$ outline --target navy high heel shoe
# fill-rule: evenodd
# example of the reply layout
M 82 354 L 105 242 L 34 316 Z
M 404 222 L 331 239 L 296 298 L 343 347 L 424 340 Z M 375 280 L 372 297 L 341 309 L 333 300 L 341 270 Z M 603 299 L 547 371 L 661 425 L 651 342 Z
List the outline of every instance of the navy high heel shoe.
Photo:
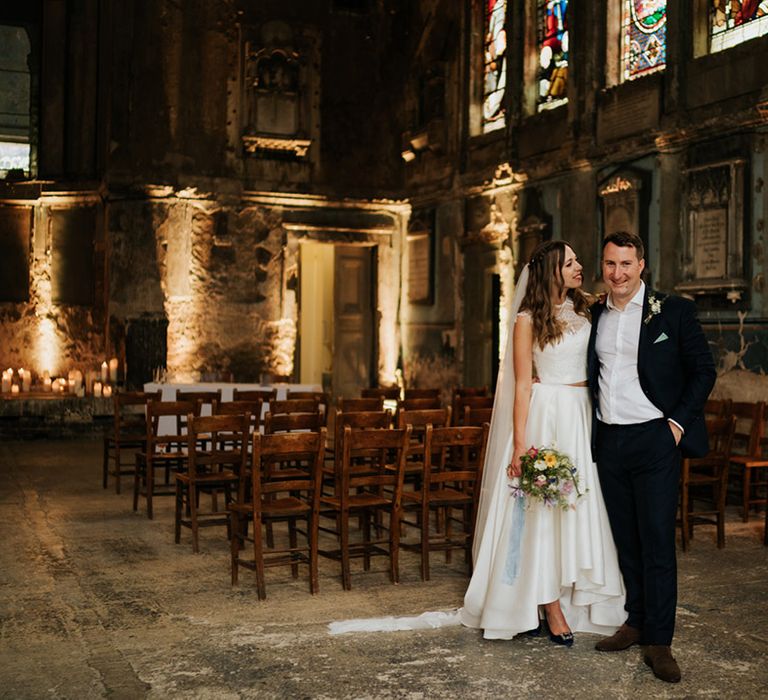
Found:
M 531 637 L 541 637 L 542 627 L 540 620 L 537 627 L 528 631 L 524 632 L 525 635 Z
M 569 632 L 564 634 L 556 635 L 550 632 L 549 634 L 549 638 L 553 643 L 567 647 L 571 647 L 574 642 L 574 636 L 572 632 Z

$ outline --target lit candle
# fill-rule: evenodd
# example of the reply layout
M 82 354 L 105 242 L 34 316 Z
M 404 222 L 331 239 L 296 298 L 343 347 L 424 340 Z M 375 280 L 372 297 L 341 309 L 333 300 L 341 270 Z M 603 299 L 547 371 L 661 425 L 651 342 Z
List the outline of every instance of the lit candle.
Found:
M 6 369 L 2 374 L 2 392 L 7 393 L 11 391 L 12 381 L 12 376 Z
M 52 386 L 52 381 L 50 377 L 44 377 L 43 384 L 43 388 L 44 392 L 48 393 L 51 392 Z
M 80 395 L 81 391 L 83 387 L 83 373 L 79 370 L 75 370 L 72 374 L 72 378 L 74 381 L 74 393 Z
M 102 383 L 106 383 L 108 380 L 109 367 L 107 362 L 105 360 L 101 365 L 101 379 Z
M 102 393 L 103 397 L 104 397 L 108 398 L 112 396 L 112 386 L 110 385 L 105 385 L 103 388 Z
M 110 382 L 114 384 L 117 382 L 118 372 L 118 358 L 111 358 L 109 361 L 109 370 Z
M 22 381 L 22 385 L 21 390 L 24 392 L 29 392 L 31 388 L 31 372 L 20 368 L 19 375 Z
M 95 381 L 93 387 L 93 395 L 96 397 L 101 397 L 102 395 L 102 383 L 99 381 Z
M 73 379 L 68 379 L 66 385 L 69 393 L 73 394 L 76 393 L 75 384 L 75 380 Z
M 13 384 L 11 389 L 11 393 L 14 395 L 20 394 L 19 393 L 20 391 L 19 386 L 18 384 Z

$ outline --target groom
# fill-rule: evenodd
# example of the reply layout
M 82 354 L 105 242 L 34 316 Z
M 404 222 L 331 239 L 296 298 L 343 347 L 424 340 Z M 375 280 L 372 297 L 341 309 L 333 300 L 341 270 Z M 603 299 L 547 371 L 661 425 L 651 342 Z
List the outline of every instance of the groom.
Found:
M 614 635 L 596 644 L 598 651 L 620 651 L 637 643 L 645 645 L 644 659 L 658 678 L 670 682 L 680 681 L 680 668 L 671 653 L 677 593 L 675 534 L 681 456 L 701 456 L 709 450 L 702 410 L 716 378 L 714 362 L 691 301 L 649 290 L 641 279 L 645 263 L 642 240 L 632 233 L 612 233 L 603 240 L 602 272 L 610 294 L 592 307 L 592 327 L 588 355 L 588 376 L 597 418 L 593 435 L 593 451 L 627 593 L 627 620 Z

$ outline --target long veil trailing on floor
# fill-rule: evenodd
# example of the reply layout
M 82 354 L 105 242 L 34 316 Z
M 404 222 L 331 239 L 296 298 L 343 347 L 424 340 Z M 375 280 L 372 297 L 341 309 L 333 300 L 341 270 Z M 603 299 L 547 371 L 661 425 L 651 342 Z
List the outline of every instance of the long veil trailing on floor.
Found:
M 502 533 L 498 528 L 503 521 L 501 517 L 488 518 L 490 513 L 504 508 L 504 500 L 508 495 L 507 490 L 499 482 L 506 478 L 506 468 L 511 457 L 513 440 L 512 427 L 515 384 L 513 361 L 513 332 L 515 321 L 527 288 L 529 273 L 529 267 L 525 265 L 517 282 L 514 298 L 508 312 L 507 337 L 497 379 L 489 436 L 487 445 L 473 541 L 473 561 L 477 560 L 481 546 L 493 548 Z M 392 617 L 353 619 L 329 623 L 329 633 L 392 631 L 428 629 L 461 624 L 461 608 L 431 611 L 410 617 Z M 494 528 L 486 532 L 487 526 Z

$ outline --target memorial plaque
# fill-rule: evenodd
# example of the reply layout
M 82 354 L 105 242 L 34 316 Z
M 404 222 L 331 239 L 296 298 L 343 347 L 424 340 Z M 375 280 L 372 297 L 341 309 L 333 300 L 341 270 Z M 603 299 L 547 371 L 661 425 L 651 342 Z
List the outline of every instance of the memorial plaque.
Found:
M 49 215 L 51 220 L 52 242 L 51 248 L 52 266 L 52 300 L 57 303 L 88 306 L 94 303 L 95 276 L 94 263 L 94 243 L 96 232 L 96 207 L 76 207 L 71 209 L 51 209 Z
M 7 302 L 23 302 L 29 300 L 29 260 L 32 214 L 32 207 L 8 207 L 2 206 L 0 210 L 0 301 Z
M 407 236 L 409 266 L 408 273 L 409 290 L 408 295 L 410 303 L 432 304 L 431 265 L 432 267 L 431 238 L 430 233 L 426 232 Z
M 727 242 L 727 208 L 714 208 L 712 209 L 704 209 L 694 212 L 693 220 L 695 247 L 695 278 L 704 279 L 722 278 L 726 276 Z

